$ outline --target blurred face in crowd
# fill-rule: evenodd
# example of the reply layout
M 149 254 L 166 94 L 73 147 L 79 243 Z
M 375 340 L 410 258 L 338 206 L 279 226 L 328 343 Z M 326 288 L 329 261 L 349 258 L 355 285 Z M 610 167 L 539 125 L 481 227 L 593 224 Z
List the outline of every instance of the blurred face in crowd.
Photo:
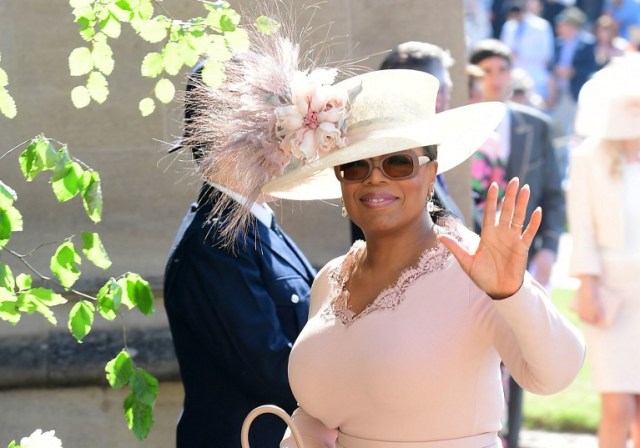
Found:
M 483 101 L 503 101 L 507 99 L 510 93 L 511 73 L 511 67 L 509 62 L 500 56 L 492 56 L 481 61 L 477 64 L 484 72 L 484 76 L 482 80 Z

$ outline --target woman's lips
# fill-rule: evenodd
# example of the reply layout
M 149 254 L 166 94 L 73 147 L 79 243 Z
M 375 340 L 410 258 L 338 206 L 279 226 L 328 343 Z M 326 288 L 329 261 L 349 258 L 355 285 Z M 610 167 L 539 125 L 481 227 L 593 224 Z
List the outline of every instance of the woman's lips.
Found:
M 397 200 L 397 197 L 393 195 L 384 193 L 371 193 L 363 196 L 360 199 L 363 205 L 370 208 L 377 208 L 384 207 L 392 203 Z

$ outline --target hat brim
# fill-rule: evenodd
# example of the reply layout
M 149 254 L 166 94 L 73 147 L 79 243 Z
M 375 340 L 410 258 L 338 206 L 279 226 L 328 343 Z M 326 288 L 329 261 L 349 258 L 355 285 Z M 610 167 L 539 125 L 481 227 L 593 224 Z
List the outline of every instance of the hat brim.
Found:
M 335 199 L 341 197 L 341 186 L 335 176 L 333 167 L 350 162 L 414 148 L 438 144 L 438 174 L 448 171 L 466 160 L 487 140 L 503 118 L 506 108 L 504 104 L 497 102 L 487 102 L 464 106 L 439 113 L 424 121 L 411 127 L 382 131 L 376 131 L 368 135 L 355 136 L 355 141 L 347 142 L 347 146 L 311 162 L 293 169 L 267 183 L 263 188 L 264 193 L 277 198 L 295 200 L 312 200 Z

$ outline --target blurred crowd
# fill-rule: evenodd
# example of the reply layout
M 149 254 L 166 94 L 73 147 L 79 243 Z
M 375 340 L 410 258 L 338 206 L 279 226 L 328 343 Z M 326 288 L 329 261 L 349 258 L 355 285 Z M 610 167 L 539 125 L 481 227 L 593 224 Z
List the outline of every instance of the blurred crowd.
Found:
M 609 63 L 613 57 L 637 51 L 640 45 L 640 1 L 636 0 L 465 0 L 465 28 L 467 43 L 470 53 L 480 40 L 497 39 L 509 47 L 512 56 L 511 89 L 510 101 L 531 106 L 549 115 L 553 121 L 552 135 L 563 174 L 566 175 L 569 149 L 573 143 L 573 128 L 578 94 L 583 84 L 597 71 Z

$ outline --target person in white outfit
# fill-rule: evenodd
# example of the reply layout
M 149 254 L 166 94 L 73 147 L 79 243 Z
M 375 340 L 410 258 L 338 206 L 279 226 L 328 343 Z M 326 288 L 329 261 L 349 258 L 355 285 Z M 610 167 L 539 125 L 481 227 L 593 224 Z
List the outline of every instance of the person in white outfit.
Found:
M 640 300 L 640 177 L 640 55 L 628 54 L 613 61 L 584 85 L 579 95 L 576 131 L 588 138 L 573 152 L 570 167 L 570 188 L 568 196 L 568 215 L 573 245 L 570 272 L 581 281 L 573 305 L 584 325 L 595 389 L 601 394 L 602 413 L 598 434 L 600 447 L 625 448 L 631 427 L 635 448 L 640 446 Z

